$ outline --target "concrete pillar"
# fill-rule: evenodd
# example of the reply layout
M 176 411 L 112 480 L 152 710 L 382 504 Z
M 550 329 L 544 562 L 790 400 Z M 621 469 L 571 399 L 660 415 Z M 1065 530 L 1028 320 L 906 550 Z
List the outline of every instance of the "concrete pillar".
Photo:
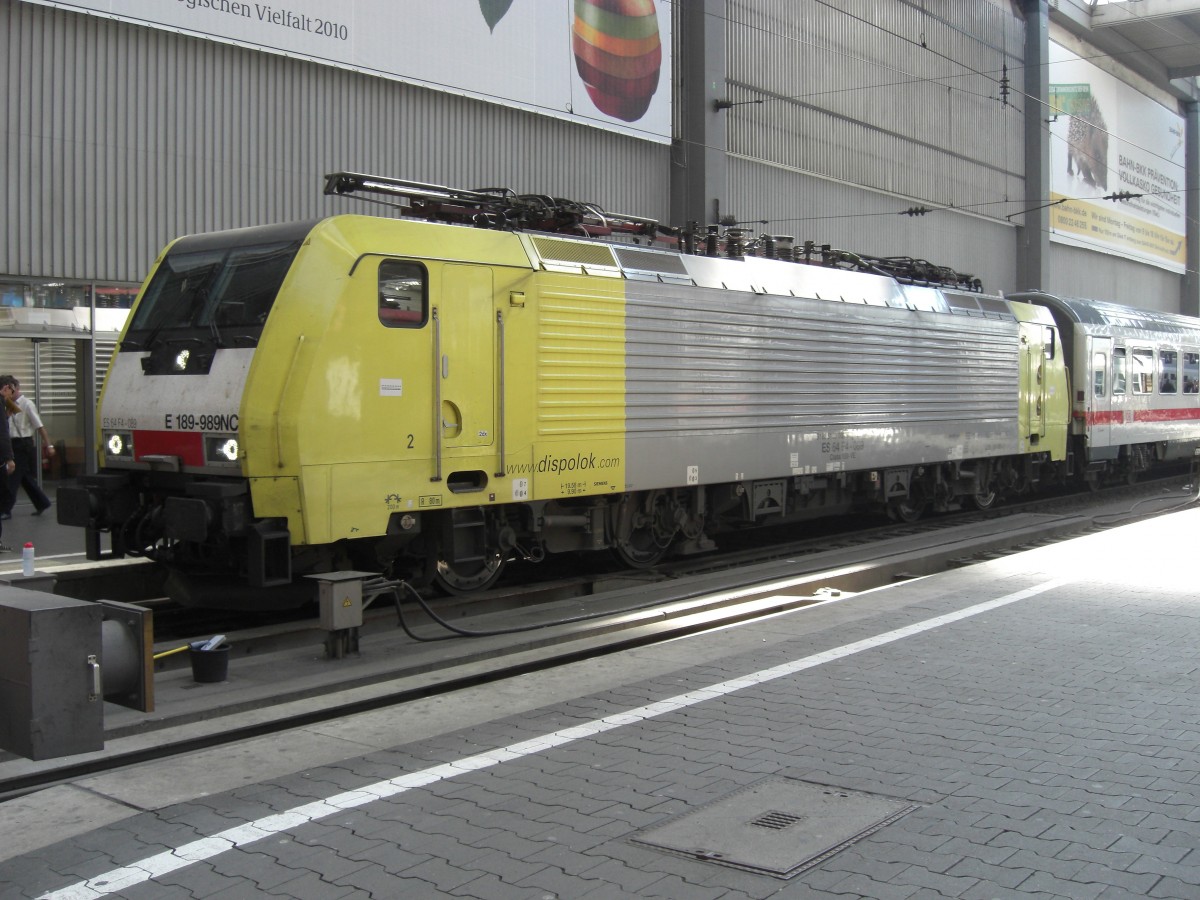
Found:
M 1184 103 L 1185 127 L 1185 219 L 1186 269 L 1181 284 L 1180 312 L 1186 315 L 1200 316 L 1200 226 L 1200 153 L 1200 102 L 1192 100 Z
M 726 54 L 725 33 L 727 17 L 726 0 L 688 0 L 680 5 L 677 19 L 680 84 L 676 85 L 680 133 L 672 148 L 671 224 L 683 226 L 691 220 L 701 225 L 716 223 L 715 209 L 727 208 L 726 111 L 714 108 L 715 101 L 726 97 Z
M 1048 59 L 1049 53 L 1049 18 L 1047 0 L 1022 0 L 1026 21 L 1024 103 L 1025 114 L 1024 127 L 1025 192 L 1024 199 L 1026 212 L 1019 218 L 1020 224 L 1017 230 L 1017 289 L 1045 289 L 1049 287 L 1047 276 L 1049 249 L 1049 209 L 1045 207 L 1049 200 L 1049 130 L 1047 126 L 1049 83 Z

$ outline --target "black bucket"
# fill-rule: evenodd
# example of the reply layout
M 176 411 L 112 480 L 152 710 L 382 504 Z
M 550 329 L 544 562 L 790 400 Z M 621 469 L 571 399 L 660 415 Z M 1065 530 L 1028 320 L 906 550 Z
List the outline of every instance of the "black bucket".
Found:
M 194 681 L 200 683 L 218 683 L 227 680 L 230 645 L 225 644 L 215 649 L 209 650 L 201 650 L 194 648 L 189 648 L 189 653 Z

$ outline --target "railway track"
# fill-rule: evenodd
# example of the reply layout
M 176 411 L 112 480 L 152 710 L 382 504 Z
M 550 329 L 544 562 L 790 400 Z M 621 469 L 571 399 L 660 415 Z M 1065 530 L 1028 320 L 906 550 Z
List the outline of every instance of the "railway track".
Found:
M 244 739 L 562 665 L 566 663 L 770 615 L 1022 549 L 1105 527 L 1125 512 L 1141 518 L 1184 506 L 1194 498 L 1181 478 L 1151 486 L 1143 485 L 1080 500 L 1046 502 L 1060 507 L 1053 513 L 1043 503 L 910 526 L 803 539 L 764 551 L 750 547 L 658 568 L 652 573 L 605 572 L 597 581 L 566 580 L 494 592 L 486 607 L 443 604 L 438 613 L 480 634 L 469 639 L 449 633 L 418 613 L 414 604 L 401 604 L 411 634 L 397 627 L 396 606 L 372 607 L 360 633 L 361 653 L 339 660 L 323 658 L 324 633 L 310 621 L 231 632 L 234 648 L 229 681 L 220 685 L 195 685 L 186 667 L 163 668 L 156 676 L 158 711 L 149 715 L 107 706 L 104 751 L 41 763 L 0 755 L 0 800 L 107 769 Z

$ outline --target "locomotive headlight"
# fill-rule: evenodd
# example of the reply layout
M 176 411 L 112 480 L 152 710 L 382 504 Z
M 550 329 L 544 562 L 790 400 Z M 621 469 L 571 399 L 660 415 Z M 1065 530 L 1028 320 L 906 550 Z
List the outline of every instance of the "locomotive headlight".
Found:
M 226 434 L 219 434 L 205 436 L 205 463 L 226 466 L 237 463 L 240 451 L 240 446 L 236 435 Z
M 128 459 L 133 459 L 133 442 L 131 433 L 111 432 L 105 435 L 105 443 L 106 455 L 113 458 Z

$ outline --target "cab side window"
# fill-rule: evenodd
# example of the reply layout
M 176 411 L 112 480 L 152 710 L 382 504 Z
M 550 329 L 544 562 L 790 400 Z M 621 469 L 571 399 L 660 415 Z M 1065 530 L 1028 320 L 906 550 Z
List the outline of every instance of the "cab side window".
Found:
M 378 316 L 381 323 L 388 327 L 399 328 L 418 328 L 426 323 L 428 307 L 426 284 L 427 280 L 424 268 L 418 264 L 393 260 L 383 260 L 379 267 Z

